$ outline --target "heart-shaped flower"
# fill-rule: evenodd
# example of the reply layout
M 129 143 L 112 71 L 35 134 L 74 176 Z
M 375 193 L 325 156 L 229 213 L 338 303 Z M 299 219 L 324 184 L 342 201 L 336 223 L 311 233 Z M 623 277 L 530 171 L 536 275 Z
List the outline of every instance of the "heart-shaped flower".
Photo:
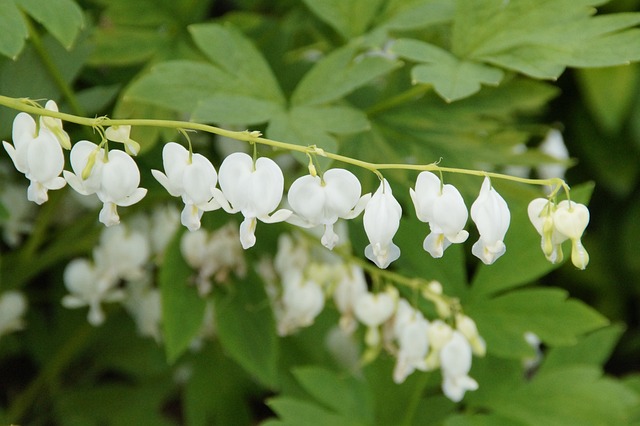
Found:
M 486 264 L 489 265 L 493 263 L 506 252 L 506 247 L 503 241 L 510 223 L 510 213 L 506 202 L 491 186 L 489 178 L 485 178 L 478 197 L 474 202 L 471 208 L 471 216 L 478 229 L 480 236 L 479 240 L 472 246 L 472 253 Z
M 400 250 L 398 246 L 394 244 L 392 240 L 399 227 L 399 224 L 402 213 L 401 206 L 393 196 L 391 188 L 387 180 L 384 179 L 377 190 L 367 204 L 364 214 L 363 219 L 365 231 L 370 243 L 365 249 L 365 256 L 374 262 L 380 268 L 387 268 L 390 263 L 397 259 L 400 255 Z

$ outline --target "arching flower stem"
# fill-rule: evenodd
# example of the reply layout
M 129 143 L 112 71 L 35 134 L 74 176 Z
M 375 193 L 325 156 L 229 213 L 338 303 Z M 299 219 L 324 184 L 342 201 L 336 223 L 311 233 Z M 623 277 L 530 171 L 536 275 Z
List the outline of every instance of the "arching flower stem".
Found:
M 138 126 L 168 128 L 179 130 L 187 130 L 200 131 L 251 143 L 252 145 L 259 144 L 289 151 L 299 152 L 328 158 L 368 170 L 375 174 L 382 180 L 381 170 L 399 170 L 430 171 L 444 173 L 452 173 L 506 180 L 533 185 L 554 187 L 552 194 L 557 194 L 561 187 L 568 194 L 569 188 L 562 178 L 541 179 L 523 178 L 494 172 L 439 166 L 437 162 L 426 164 L 397 164 L 375 163 L 360 160 L 326 151 L 316 146 L 303 146 L 274 140 L 262 137 L 260 131 L 232 131 L 205 124 L 174 120 L 146 119 L 111 119 L 105 116 L 93 118 L 88 118 L 60 112 L 47 110 L 26 98 L 14 98 L 0 95 L 0 105 L 24 112 L 58 118 L 65 121 L 95 128 L 113 126 Z

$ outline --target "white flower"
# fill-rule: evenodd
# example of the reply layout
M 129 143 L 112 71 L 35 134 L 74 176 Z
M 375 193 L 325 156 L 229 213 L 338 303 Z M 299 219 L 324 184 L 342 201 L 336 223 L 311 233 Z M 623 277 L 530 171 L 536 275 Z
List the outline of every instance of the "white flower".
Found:
M 493 263 L 506 252 L 506 247 L 503 241 L 510 223 L 510 213 L 506 202 L 491 186 L 489 178 L 485 178 L 478 197 L 474 202 L 471 208 L 471 216 L 478 229 L 480 236 L 479 240 L 472 246 L 472 253 L 486 264 L 489 265 Z
M 127 310 L 134 319 L 140 336 L 147 336 L 151 337 L 157 342 L 161 341 L 161 336 L 160 324 L 162 315 L 161 308 L 161 296 L 159 290 L 151 287 L 149 280 L 143 280 L 128 283 L 127 290 L 127 297 L 124 303 Z
M 560 131 L 556 129 L 550 129 L 545 138 L 539 147 L 539 150 L 543 153 L 559 161 L 558 163 L 542 164 L 537 166 L 537 172 L 540 178 L 544 179 L 557 178 L 564 178 L 565 173 L 567 168 L 566 163 L 569 158 L 569 154 Z
M 453 329 L 443 321 L 438 319 L 431 322 L 427 331 L 427 335 L 430 346 L 430 351 L 427 357 L 426 362 L 429 371 L 440 366 L 440 351 L 450 340 L 453 334 Z
M 139 143 L 130 138 L 131 125 L 122 125 L 120 126 L 111 126 L 105 130 L 105 137 L 111 141 L 123 143 L 128 153 L 131 153 L 132 155 L 136 155 L 140 152 L 140 147 Z
M 227 212 L 232 213 L 240 211 L 245 218 L 240 227 L 240 241 L 244 249 L 252 247 L 256 243 L 255 230 L 258 219 L 266 223 L 272 223 L 284 221 L 291 215 L 291 211 L 284 209 L 276 211 L 270 215 L 278 206 L 282 198 L 284 185 L 284 178 L 281 170 L 273 160 L 263 157 L 259 158 L 255 161 L 246 153 L 234 153 L 225 158 L 220 168 L 219 179 L 222 194 L 214 194 L 217 200 Z M 224 198 L 218 196 L 224 194 Z
M 303 176 L 294 181 L 289 190 L 288 201 L 292 208 L 302 220 L 295 216 L 290 217 L 289 221 L 297 225 L 308 227 L 324 225 L 325 231 L 321 241 L 324 246 L 330 249 L 334 248 L 339 239 L 332 226 L 337 222 L 338 218 L 351 219 L 359 215 L 370 197 L 370 193 L 361 198 L 361 186 L 355 175 L 345 169 L 330 169 L 325 172 L 322 177 L 309 175 Z
M 108 226 L 118 224 L 120 220 L 118 215 L 116 206 L 120 206 L 124 207 L 132 205 L 138 202 L 146 195 L 147 191 L 145 188 L 139 188 L 140 178 L 140 173 L 134 160 L 124 151 L 113 150 L 108 153 L 108 159 L 103 166 L 101 188 L 97 193 L 98 197 L 103 203 L 103 208 L 100 213 L 99 218 L 101 222 Z
M 66 131 L 63 131 L 62 120 L 57 118 L 45 116 L 40 116 L 40 121 L 41 129 L 44 128 L 52 133 L 59 143 L 61 147 L 68 150 L 71 149 L 71 144 L 69 136 Z M 59 112 L 58 107 L 55 101 L 49 100 L 45 105 L 45 109 L 50 111 Z
M 201 229 L 193 232 L 185 233 L 182 237 L 180 245 L 183 257 L 191 267 L 198 270 L 196 282 L 200 296 L 204 296 L 210 293 L 212 287 L 211 278 L 213 277 L 217 283 L 226 281 L 231 271 L 240 277 L 244 277 L 246 273 L 246 265 L 241 247 L 238 241 L 238 233 L 233 223 L 229 223 L 210 235 L 207 231 Z
M 173 196 L 181 196 L 185 206 L 181 215 L 182 224 L 192 231 L 199 229 L 201 225 L 200 220 L 204 211 L 212 211 L 221 207 L 213 198 L 214 192 L 220 191 L 215 188 L 217 181 L 217 174 L 215 168 L 207 158 L 199 154 L 190 154 L 185 148 L 174 142 L 168 142 L 163 149 L 163 162 L 166 175 L 157 170 L 152 170 L 152 174 L 167 190 Z
M 66 183 L 60 175 L 64 166 L 64 156 L 60 145 L 52 133 L 41 127 L 40 132 L 36 135 L 36 122 L 31 116 L 25 113 L 20 113 L 14 118 L 12 134 L 13 145 L 3 141 L 3 146 L 11 158 L 17 170 L 24 174 L 31 182 L 28 188 L 27 199 L 41 205 L 48 200 L 48 190 L 54 190 L 62 188 Z
M 395 311 L 398 294 L 396 288 L 390 287 L 385 291 L 375 294 L 367 292 L 359 296 L 356 300 L 354 306 L 354 312 L 357 319 L 368 327 L 367 333 L 365 339 L 368 346 L 377 346 L 380 342 L 380 336 L 378 327 L 392 316 Z
M 180 215 L 179 211 L 173 205 L 169 205 L 162 207 L 156 207 L 151 216 L 151 224 L 149 232 L 150 240 L 153 254 L 154 253 L 161 256 L 167 246 L 173 237 L 179 225 Z
M 367 286 L 363 269 L 353 264 L 350 268 L 345 270 L 334 291 L 333 296 L 334 302 L 338 310 L 341 314 L 340 323 L 340 328 L 346 333 L 352 333 L 358 325 L 354 319 L 354 307 L 355 303 L 359 298 L 367 293 Z
M 79 194 L 88 195 L 95 193 L 103 203 L 103 207 L 99 215 L 99 220 L 107 226 L 117 225 L 120 221 L 116 206 L 130 206 L 140 201 L 147 193 L 146 189 L 138 187 L 140 180 L 140 173 L 134 160 L 125 151 L 113 150 L 108 152 L 89 141 L 78 141 L 71 150 L 71 163 L 75 174 L 67 171 L 64 172 L 65 179 Z
M 563 200 L 558 205 L 556 210 L 553 215 L 553 222 L 556 229 L 572 241 L 572 254 L 571 256 L 572 262 L 576 267 L 584 270 L 589 262 L 589 257 L 588 253 L 581 242 L 581 237 L 589 222 L 590 218 L 589 210 L 585 205 L 565 200 Z
M 467 340 L 471 346 L 474 354 L 480 356 L 484 356 L 486 352 L 486 344 L 483 338 L 479 334 L 476 324 L 471 318 L 463 314 L 458 313 L 455 317 L 456 328 Z
M 569 238 L 557 230 L 554 224 L 553 217 L 557 207 L 552 201 L 544 198 L 538 198 L 531 201 L 528 206 L 528 215 L 531 222 L 537 231 L 541 236 L 541 248 L 546 258 L 553 263 L 560 263 L 563 259 L 562 243 Z
M 391 187 L 385 178 L 377 190 L 366 205 L 363 219 L 365 231 L 370 242 L 365 249 L 365 256 L 374 262 L 380 268 L 387 268 L 390 263 L 397 259 L 400 255 L 400 249 L 394 244 L 392 240 L 399 227 L 399 224 L 402 212 L 401 206 L 393 196 Z
M 114 279 L 139 280 L 144 276 L 146 263 L 148 262 L 150 254 L 150 248 L 148 240 L 145 236 L 139 232 L 128 229 L 124 226 L 104 228 L 100 237 L 100 243 L 94 250 L 93 256 L 97 267 L 102 274 L 108 274 L 114 277 Z
M 100 325 L 105 321 L 105 316 L 101 304 L 107 302 L 123 301 L 125 297 L 125 293 L 116 287 L 117 282 L 111 274 L 102 274 L 95 265 L 91 264 L 87 259 L 76 259 L 68 264 L 64 272 L 63 279 L 66 287 L 70 294 L 64 296 L 61 303 L 64 307 L 73 309 L 85 306 L 89 306 L 89 312 L 87 318 L 90 324 L 96 326 Z
M 452 243 L 463 243 L 468 237 L 468 232 L 463 229 L 469 216 L 464 201 L 458 190 L 451 184 L 442 185 L 439 178 L 432 173 L 424 171 L 418 175 L 415 190 L 410 189 L 410 194 L 416 209 L 417 216 L 419 220 L 430 224 L 431 233 L 425 238 L 423 248 L 435 258 L 442 257 L 444 250 Z
M 455 402 L 461 401 L 466 391 L 478 389 L 478 383 L 468 375 L 471 366 L 472 358 L 472 350 L 470 344 L 460 331 L 453 331 L 451 338 L 440 351 L 440 361 L 443 378 L 442 389 L 446 397 Z
M 569 238 L 572 242 L 572 264 L 581 269 L 585 269 L 589 261 L 589 256 L 581 241 L 581 237 L 589 222 L 590 215 L 587 207 L 581 204 L 565 200 L 560 202 L 557 206 L 551 201 L 543 198 L 539 198 L 531 201 L 528 207 L 528 214 L 532 223 L 541 237 L 541 244 L 544 255 L 553 263 L 560 263 L 563 258 L 561 244 Z
M 27 308 L 27 302 L 25 296 L 20 292 L 14 290 L 10 290 L 0 294 L 0 337 L 23 328 L 24 323 L 22 318 Z
M 396 339 L 398 343 L 399 349 L 397 356 L 397 361 L 394 370 L 393 378 L 395 383 L 402 383 L 412 373 L 417 369 L 423 371 L 427 370 L 426 356 L 429 349 L 428 334 L 429 323 L 418 310 L 411 308 L 408 318 L 401 322 L 401 326 L 398 327 Z
M 277 311 L 278 335 L 283 336 L 288 335 L 302 327 L 310 326 L 314 322 L 315 318 L 323 309 L 325 300 L 323 291 L 319 284 L 310 279 L 304 279 L 300 273 L 296 278 L 294 275 L 289 275 L 288 279 L 283 280 L 283 292 L 281 300 L 281 309 Z

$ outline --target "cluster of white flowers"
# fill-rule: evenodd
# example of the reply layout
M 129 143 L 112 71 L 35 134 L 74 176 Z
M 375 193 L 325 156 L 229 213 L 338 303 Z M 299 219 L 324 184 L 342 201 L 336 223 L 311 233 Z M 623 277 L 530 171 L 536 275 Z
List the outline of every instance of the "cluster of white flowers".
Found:
M 393 378 L 396 383 L 401 383 L 416 370 L 429 371 L 440 369 L 443 377 L 442 388 L 446 396 L 456 402 L 462 399 L 466 391 L 477 389 L 478 385 L 468 374 L 471 367 L 472 353 L 482 357 L 485 353 L 485 345 L 472 319 L 462 314 L 450 315 L 430 321 L 404 298 L 400 297 L 396 288 L 391 286 L 377 293 L 369 291 L 364 272 L 360 266 L 347 263 L 339 256 L 314 253 L 315 247 L 309 243 L 308 237 L 282 234 L 278 242 L 278 251 L 272 264 L 266 261 L 261 263 L 259 272 L 267 278 L 267 291 L 273 306 L 279 334 L 285 336 L 296 332 L 301 328 L 312 325 L 316 317 L 322 312 L 328 299 L 332 299 L 340 315 L 339 326 L 342 335 L 353 336 L 360 324 L 366 328 L 364 340 L 366 348 L 361 360 L 366 363 L 376 357 L 383 347 L 397 358 Z M 443 287 L 438 282 L 432 282 L 428 290 L 439 296 Z
M 340 241 L 333 229 L 338 219 L 353 219 L 364 210 L 364 229 L 370 243 L 365 249 L 365 256 L 381 268 L 386 268 L 400 256 L 400 248 L 392 242 L 399 227 L 402 211 L 387 180 L 383 179 L 374 194 L 361 195 L 361 186 L 354 174 L 344 169 L 331 169 L 318 176 L 314 174 L 300 177 L 291 185 L 287 198 L 292 210 L 278 208 L 283 199 L 284 179 L 280 166 L 267 157 L 253 158 L 245 153 L 232 153 L 223 160 L 218 173 L 209 159 L 170 141 L 163 148 L 164 172 L 152 170 L 153 176 L 174 196 L 183 198 L 184 208 L 181 215 L 182 224 L 192 231 L 198 230 L 203 212 L 222 208 L 229 213 L 241 213 L 244 217 L 239 230 L 240 243 L 245 250 L 256 243 L 255 232 L 258 220 L 267 223 L 287 221 L 302 227 L 324 227 L 321 243 L 330 250 Z M 71 144 L 60 120 L 42 117 L 38 132 L 36 123 L 30 115 L 20 112 L 14 120 L 13 145 L 3 142 L 16 167 L 30 179 L 28 198 L 40 204 L 47 200 L 47 190 L 61 188 L 66 182 L 79 193 L 85 195 L 97 194 L 103 206 L 98 219 L 109 227 L 120 222 L 116 206 L 128 206 L 141 200 L 148 191 L 139 187 L 140 173 L 135 162 L 126 151 L 106 149 L 106 140 L 99 145 L 80 140 L 71 147 L 70 161 L 74 173 L 64 170 L 62 147 L 70 148 Z M 463 198 L 454 186 L 442 183 L 436 175 L 426 171 L 419 174 L 415 187 L 410 192 L 418 219 L 429 224 L 431 231 L 424 241 L 423 248 L 434 257 L 439 259 L 449 245 L 466 241 L 469 234 L 465 229 L 469 214 Z M 496 192 L 487 176 L 482 184 L 480 192 L 470 209 L 471 218 L 477 227 L 480 237 L 471 252 L 485 264 L 492 264 L 507 251 L 503 241 L 511 219 L 506 201 Z M 543 237 L 543 252 L 553 262 L 561 260 L 559 248 L 563 240 L 571 239 L 573 243 L 572 263 L 583 269 L 589 256 L 580 241 L 588 215 L 587 207 L 573 203 L 566 210 L 560 202 L 554 221 L 556 234 L 542 230 L 543 217 L 539 211 L 529 217 Z M 105 129 L 105 138 L 125 145 L 127 152 L 138 153 L 139 145 L 129 137 L 130 125 Z M 45 107 L 56 112 L 58 107 L 50 100 Z M 556 210 L 550 207 L 544 211 Z
M 124 225 L 106 228 L 102 231 L 99 243 L 93 252 L 93 261 L 86 258 L 78 258 L 71 261 L 66 267 L 63 277 L 64 283 L 69 293 L 62 298 L 62 305 L 68 308 L 90 307 L 87 318 L 92 325 L 97 326 L 103 323 L 105 319 L 102 303 L 121 302 L 134 318 L 141 335 L 150 336 L 157 340 L 161 340 L 159 327 L 161 315 L 159 290 L 153 286 L 152 273 L 152 258 L 161 259 L 166 246 L 177 227 L 179 214 L 174 208 L 157 208 L 151 217 L 141 216 L 133 217 L 128 227 Z

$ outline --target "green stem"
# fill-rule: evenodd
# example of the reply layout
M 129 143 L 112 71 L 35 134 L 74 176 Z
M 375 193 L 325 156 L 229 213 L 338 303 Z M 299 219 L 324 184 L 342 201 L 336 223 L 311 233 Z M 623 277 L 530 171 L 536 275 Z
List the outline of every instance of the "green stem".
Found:
M 37 30 L 29 17 L 24 16 L 24 21 L 28 27 L 29 37 L 32 44 L 36 52 L 40 58 L 47 71 L 62 94 L 67 101 L 72 111 L 77 115 L 85 115 L 85 111 L 80 105 L 74 93 L 50 55 L 43 43 L 41 38 Z
M 30 100 L 13 98 L 0 95 L 0 104 L 20 111 L 57 118 L 74 123 L 95 128 L 101 128 L 105 126 L 118 126 L 122 125 L 159 127 L 164 128 L 197 130 L 251 143 L 257 143 L 275 148 L 321 156 L 369 170 L 380 177 L 380 170 L 392 170 L 435 171 L 487 177 L 535 185 L 561 186 L 566 187 L 566 183 L 561 179 L 557 178 L 545 179 L 529 179 L 492 172 L 458 168 L 442 167 L 435 163 L 423 165 L 401 164 L 378 164 L 355 159 L 345 156 L 328 152 L 315 146 L 302 146 L 269 139 L 261 137 L 259 132 L 242 131 L 232 131 L 205 124 L 173 120 L 143 119 L 110 119 L 106 117 L 87 118 L 65 113 L 46 110 L 38 106 L 34 106 Z
M 19 424 L 26 412 L 33 404 L 41 389 L 54 380 L 69 364 L 82 347 L 84 347 L 92 333 L 93 327 L 86 323 L 79 327 L 76 331 L 59 349 L 37 376 L 22 393 L 15 398 L 7 413 L 7 419 L 14 423 Z

